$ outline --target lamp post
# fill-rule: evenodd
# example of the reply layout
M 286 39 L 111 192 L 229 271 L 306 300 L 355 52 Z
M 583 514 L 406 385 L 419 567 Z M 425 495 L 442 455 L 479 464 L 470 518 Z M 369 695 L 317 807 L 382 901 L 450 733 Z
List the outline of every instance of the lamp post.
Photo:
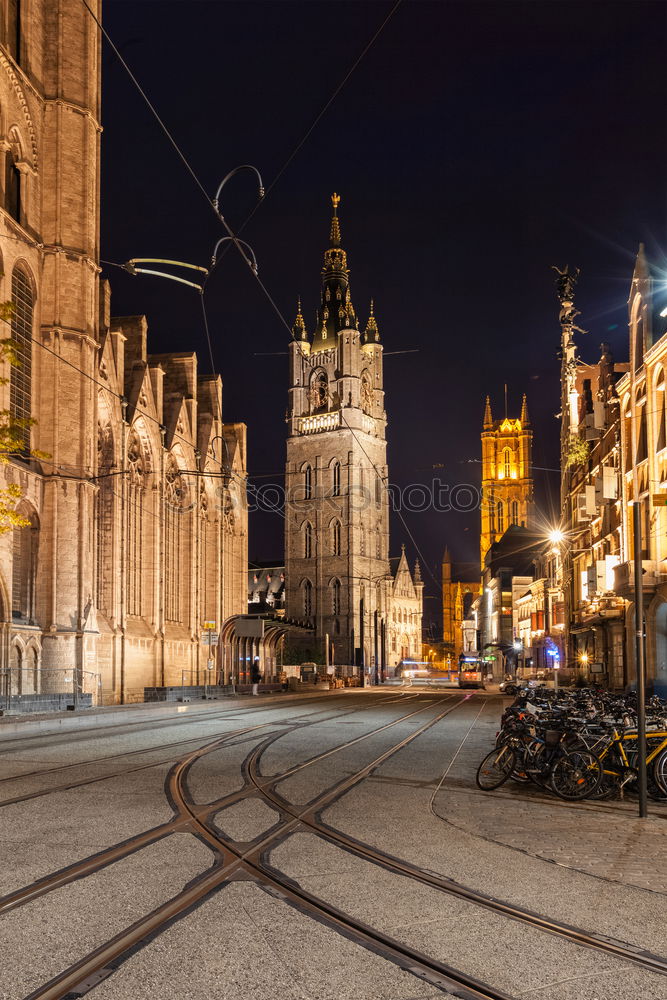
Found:
M 551 635 L 551 631 L 554 624 L 551 613 L 551 591 L 554 586 L 561 588 L 562 584 L 559 585 L 554 573 L 552 560 L 547 558 L 547 572 L 545 580 L 544 597 L 544 624 L 545 638 L 548 639 Z M 566 543 L 566 535 L 561 527 L 555 527 L 549 531 L 547 538 L 551 546 L 549 555 L 559 558 L 561 568 L 563 565 L 562 548 Z M 547 655 L 551 656 L 554 681 L 554 691 L 558 691 L 559 682 L 560 656 L 557 648 L 553 649 L 553 639 L 552 646 L 546 649 Z

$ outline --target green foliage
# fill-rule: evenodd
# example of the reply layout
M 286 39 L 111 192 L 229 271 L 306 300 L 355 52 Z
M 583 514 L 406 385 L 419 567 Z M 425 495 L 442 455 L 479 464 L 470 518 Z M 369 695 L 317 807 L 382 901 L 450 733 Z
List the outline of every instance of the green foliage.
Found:
M 582 464 L 588 459 L 590 451 L 590 444 L 581 437 L 571 437 L 566 456 L 566 467 L 570 467 Z
M 285 643 L 282 656 L 282 663 L 288 665 L 299 665 L 303 663 L 313 662 L 321 666 L 325 661 L 323 651 L 319 648 L 314 649 L 310 646 L 302 646 L 298 644 L 289 644 Z

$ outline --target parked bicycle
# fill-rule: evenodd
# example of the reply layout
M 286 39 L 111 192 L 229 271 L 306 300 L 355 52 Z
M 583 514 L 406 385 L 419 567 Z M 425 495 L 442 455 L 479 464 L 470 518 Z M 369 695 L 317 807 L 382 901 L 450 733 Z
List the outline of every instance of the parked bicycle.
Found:
M 607 799 L 636 793 L 638 770 L 637 702 L 635 693 L 621 696 L 589 689 L 556 692 L 545 688 L 521 690 L 512 705 L 504 711 L 495 749 L 488 753 L 479 766 L 476 777 L 477 786 L 486 791 L 495 789 L 511 779 L 520 783 L 533 782 L 567 800 L 578 801 L 587 798 Z M 646 760 L 649 794 L 656 799 L 667 799 L 667 703 L 655 696 L 646 702 L 647 719 Z

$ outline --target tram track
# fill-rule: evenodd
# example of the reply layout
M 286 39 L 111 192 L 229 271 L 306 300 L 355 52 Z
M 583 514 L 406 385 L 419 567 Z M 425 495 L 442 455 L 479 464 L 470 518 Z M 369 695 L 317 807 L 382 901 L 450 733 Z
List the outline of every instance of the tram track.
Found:
M 236 712 L 263 713 L 293 706 L 297 700 L 299 705 L 312 704 L 322 701 L 322 694 L 310 697 L 298 696 L 286 705 L 283 701 L 256 706 L 248 704 L 238 705 L 230 705 L 224 709 L 208 711 L 204 709 L 199 713 L 187 714 L 183 716 L 174 715 L 166 718 L 133 721 L 104 725 L 94 725 L 65 732 L 56 730 L 16 736 L 0 737 L 0 752 L 4 755 L 27 749 L 38 749 L 57 745 L 88 741 L 100 735 L 129 735 L 138 730 L 142 732 L 176 726 L 205 724 L 227 718 L 232 720 Z M 347 693 L 329 695 L 329 699 L 349 698 L 353 695 Z M 174 703 L 175 709 L 185 708 Z M 35 741 L 32 747 L 27 746 L 31 741 Z
M 88 876 L 174 833 L 188 831 L 192 818 L 189 811 L 179 811 L 178 803 L 169 798 L 175 814 L 171 820 L 152 828 L 75 863 L 19 889 L 0 897 L 0 916 L 71 882 Z M 230 732 L 211 742 L 210 736 L 197 738 L 209 741 L 204 746 L 192 751 L 185 759 L 191 767 L 201 755 L 238 744 L 230 741 L 251 736 L 259 730 L 286 723 L 270 721 Z M 197 812 L 206 815 L 217 812 L 232 805 L 254 793 L 246 782 L 245 786 L 211 803 L 197 804 L 191 802 L 191 807 Z M 408 718 L 417 713 L 412 712 L 407 715 L 348 741 L 335 748 L 290 769 L 288 773 L 293 773 L 314 763 L 321 757 L 327 757 Z M 293 719 L 279 733 L 271 735 L 278 737 L 317 724 L 341 717 L 341 713 L 329 714 L 323 719 L 310 717 L 304 722 Z M 367 704 L 357 704 L 343 713 L 342 717 L 373 708 Z M 173 764 L 179 758 L 171 758 L 167 762 Z M 155 763 L 141 767 L 159 766 Z M 121 774 L 130 773 L 126 768 Z
M 66 782 L 0 800 L 0 808 L 28 801 L 58 792 L 62 792 L 116 778 L 139 771 L 173 763 L 180 758 L 172 755 L 163 759 L 108 773 Z M 138 755 L 157 752 L 190 744 L 210 741 L 211 733 L 197 735 L 181 741 L 128 751 L 99 758 L 93 758 L 83 761 L 77 761 L 39 771 L 29 772 L 0 778 L 0 782 L 19 781 L 28 777 L 32 778 L 43 777 L 69 769 L 95 765 Z M 356 707 L 348 708 L 344 714 L 351 714 L 357 711 L 363 711 L 371 708 L 362 701 L 355 703 Z M 257 728 L 264 728 L 275 725 L 280 726 L 282 721 L 278 720 L 260 724 Z M 329 714 L 322 719 L 312 720 L 321 722 L 338 716 Z M 299 725 L 298 718 L 291 720 L 291 724 Z M 305 718 L 312 719 L 312 715 L 321 713 L 312 713 Z M 323 713 L 332 710 L 322 709 Z
M 131 721 L 105 725 L 92 725 L 65 732 L 57 730 L 22 735 L 2 737 L 2 728 L 0 724 L 0 751 L 3 755 L 57 745 L 89 741 L 101 734 L 105 736 L 130 735 L 136 731 L 156 730 L 177 726 L 204 724 L 234 717 L 237 712 L 265 713 L 291 707 L 316 704 L 325 697 L 329 700 L 349 700 L 355 697 L 367 697 L 359 694 L 361 689 L 351 688 L 330 693 L 325 696 L 323 692 L 313 696 L 295 695 L 285 695 L 267 704 L 251 705 L 251 696 L 248 696 L 248 703 L 230 705 L 224 709 L 203 710 L 199 713 L 187 714 L 182 716 L 174 715 L 159 719 Z M 381 689 L 376 694 L 382 694 L 388 703 L 418 697 L 420 693 L 407 690 L 398 695 L 393 690 Z M 185 708 L 174 703 L 174 709 Z M 282 698 L 289 699 L 286 703 Z
M 249 778 L 267 803 L 298 820 L 300 825 L 331 844 L 363 860 L 378 865 L 393 874 L 405 877 L 477 906 L 574 943 L 634 964 L 650 972 L 667 975 L 667 959 L 648 951 L 581 928 L 552 919 L 478 891 L 439 874 L 419 867 L 354 838 L 324 822 L 321 815 L 325 807 L 316 800 L 304 810 L 297 810 L 291 803 L 274 790 L 291 772 L 262 779 L 259 768 L 263 747 L 257 747 L 247 759 L 246 767 Z M 326 801 L 326 809 L 332 805 L 334 801 Z
M 114 972 L 131 953 L 178 918 L 200 904 L 211 894 L 230 881 L 249 877 L 268 892 L 432 985 L 467 1000 L 510 1000 L 508 995 L 420 953 L 352 918 L 302 889 L 281 873 L 273 872 L 262 858 L 262 853 L 284 833 L 285 827 L 296 828 L 300 819 L 291 817 L 277 824 L 277 829 L 245 849 L 223 835 L 212 825 L 211 818 L 221 809 L 221 803 L 210 803 L 204 808 L 193 803 L 187 790 L 187 775 L 195 761 L 214 749 L 214 745 L 194 751 L 173 768 L 168 781 L 169 797 L 181 814 L 189 814 L 192 830 L 213 848 L 220 861 L 174 897 L 90 953 L 29 995 L 25 1000 L 63 1000 L 83 995 Z M 370 762 L 318 797 L 316 804 L 321 808 L 363 780 L 378 766 L 423 734 L 466 701 L 462 699 L 453 706 L 435 712 L 433 716 Z M 430 704 L 324 753 L 323 758 L 406 721 L 413 716 L 434 709 Z M 291 773 L 315 763 L 319 756 L 290 769 Z M 269 746 L 275 733 L 262 742 Z
M 270 864 L 269 853 L 298 830 L 305 830 L 347 852 L 384 869 L 529 926 L 633 964 L 653 973 L 667 975 L 667 960 L 643 950 L 562 923 L 486 895 L 429 870 L 422 869 L 353 838 L 323 822 L 322 813 L 379 766 L 468 700 L 462 699 L 422 724 L 373 760 L 299 808 L 277 793 L 274 787 L 294 774 L 433 707 L 432 703 L 272 776 L 262 777 L 260 770 L 261 756 L 277 740 L 304 727 L 291 725 L 280 732 L 268 734 L 243 761 L 244 788 L 213 802 L 198 804 L 192 801 L 186 785 L 190 769 L 200 759 L 242 733 L 228 734 L 191 752 L 171 769 L 167 787 L 170 801 L 178 813 L 171 830 L 163 830 L 154 840 L 178 829 L 193 832 L 213 850 L 217 862 L 175 896 L 29 995 L 25 1000 L 74 1000 L 111 975 L 132 953 L 231 881 L 249 878 L 273 896 L 441 990 L 463 999 L 511 1000 L 507 994 L 425 954 L 416 951 L 308 892 Z M 215 815 L 249 795 L 259 796 L 280 818 L 274 826 L 247 845 L 232 841 L 214 826 Z

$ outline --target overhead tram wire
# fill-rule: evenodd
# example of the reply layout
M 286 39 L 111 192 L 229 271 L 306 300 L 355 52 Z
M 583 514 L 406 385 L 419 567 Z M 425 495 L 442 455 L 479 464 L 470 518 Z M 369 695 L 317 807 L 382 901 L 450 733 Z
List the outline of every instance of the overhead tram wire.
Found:
M 396 0 L 388 13 L 328 99 L 282 165 L 265 191 L 263 196 L 255 205 L 237 229 L 237 234 L 241 234 L 252 219 L 260 206 L 266 199 L 303 146 L 343 88 L 396 12 L 403 0 Z M 221 258 L 227 253 L 229 248 L 225 247 L 219 257 Z
M 32 336 L 31 342 L 45 351 L 53 357 L 117 399 L 122 402 L 127 398 L 123 394 L 116 392 L 107 385 L 74 364 Z M 202 472 L 198 470 L 179 469 L 180 474 L 215 478 L 219 478 L 223 475 L 229 475 L 250 491 L 256 496 L 259 490 L 231 467 L 225 473 Z M 44 458 L 43 461 L 60 470 L 55 474 L 60 478 L 65 478 L 77 481 L 95 483 L 99 477 L 80 476 L 62 472 L 59 467 Z M 141 415 L 145 419 L 162 427 L 160 421 L 147 412 L 142 411 Z M 192 447 L 192 443 L 187 438 L 175 432 L 174 437 L 188 447 Z M 269 504 L 264 496 L 263 500 L 276 513 L 284 517 L 283 511 L 276 504 Z
M 232 242 L 253 275 L 276 314 L 289 333 L 291 338 L 298 344 L 291 328 L 279 309 L 276 303 L 241 247 L 237 237 L 209 197 L 206 190 L 179 146 L 120 53 L 106 30 L 90 7 L 88 0 L 81 0 L 130 77 L 133 83 L 203 195 L 214 214 L 222 224 Z M 381 482 L 388 493 L 387 477 L 382 475 L 341 411 L 341 417 Z M 403 517 L 401 512 L 397 511 L 399 518 L 413 545 L 436 585 L 441 585 L 432 572 Z M 397 0 L 394 6 L 381 25 L 381 30 L 399 6 L 401 0 Z M 378 31 L 365 51 L 368 49 L 379 33 Z M 209 333 L 208 338 L 211 351 L 212 347 Z M 359 59 L 352 70 L 358 65 Z M 303 358 L 302 348 L 299 348 Z M 208 321 L 206 325 L 208 332 Z

